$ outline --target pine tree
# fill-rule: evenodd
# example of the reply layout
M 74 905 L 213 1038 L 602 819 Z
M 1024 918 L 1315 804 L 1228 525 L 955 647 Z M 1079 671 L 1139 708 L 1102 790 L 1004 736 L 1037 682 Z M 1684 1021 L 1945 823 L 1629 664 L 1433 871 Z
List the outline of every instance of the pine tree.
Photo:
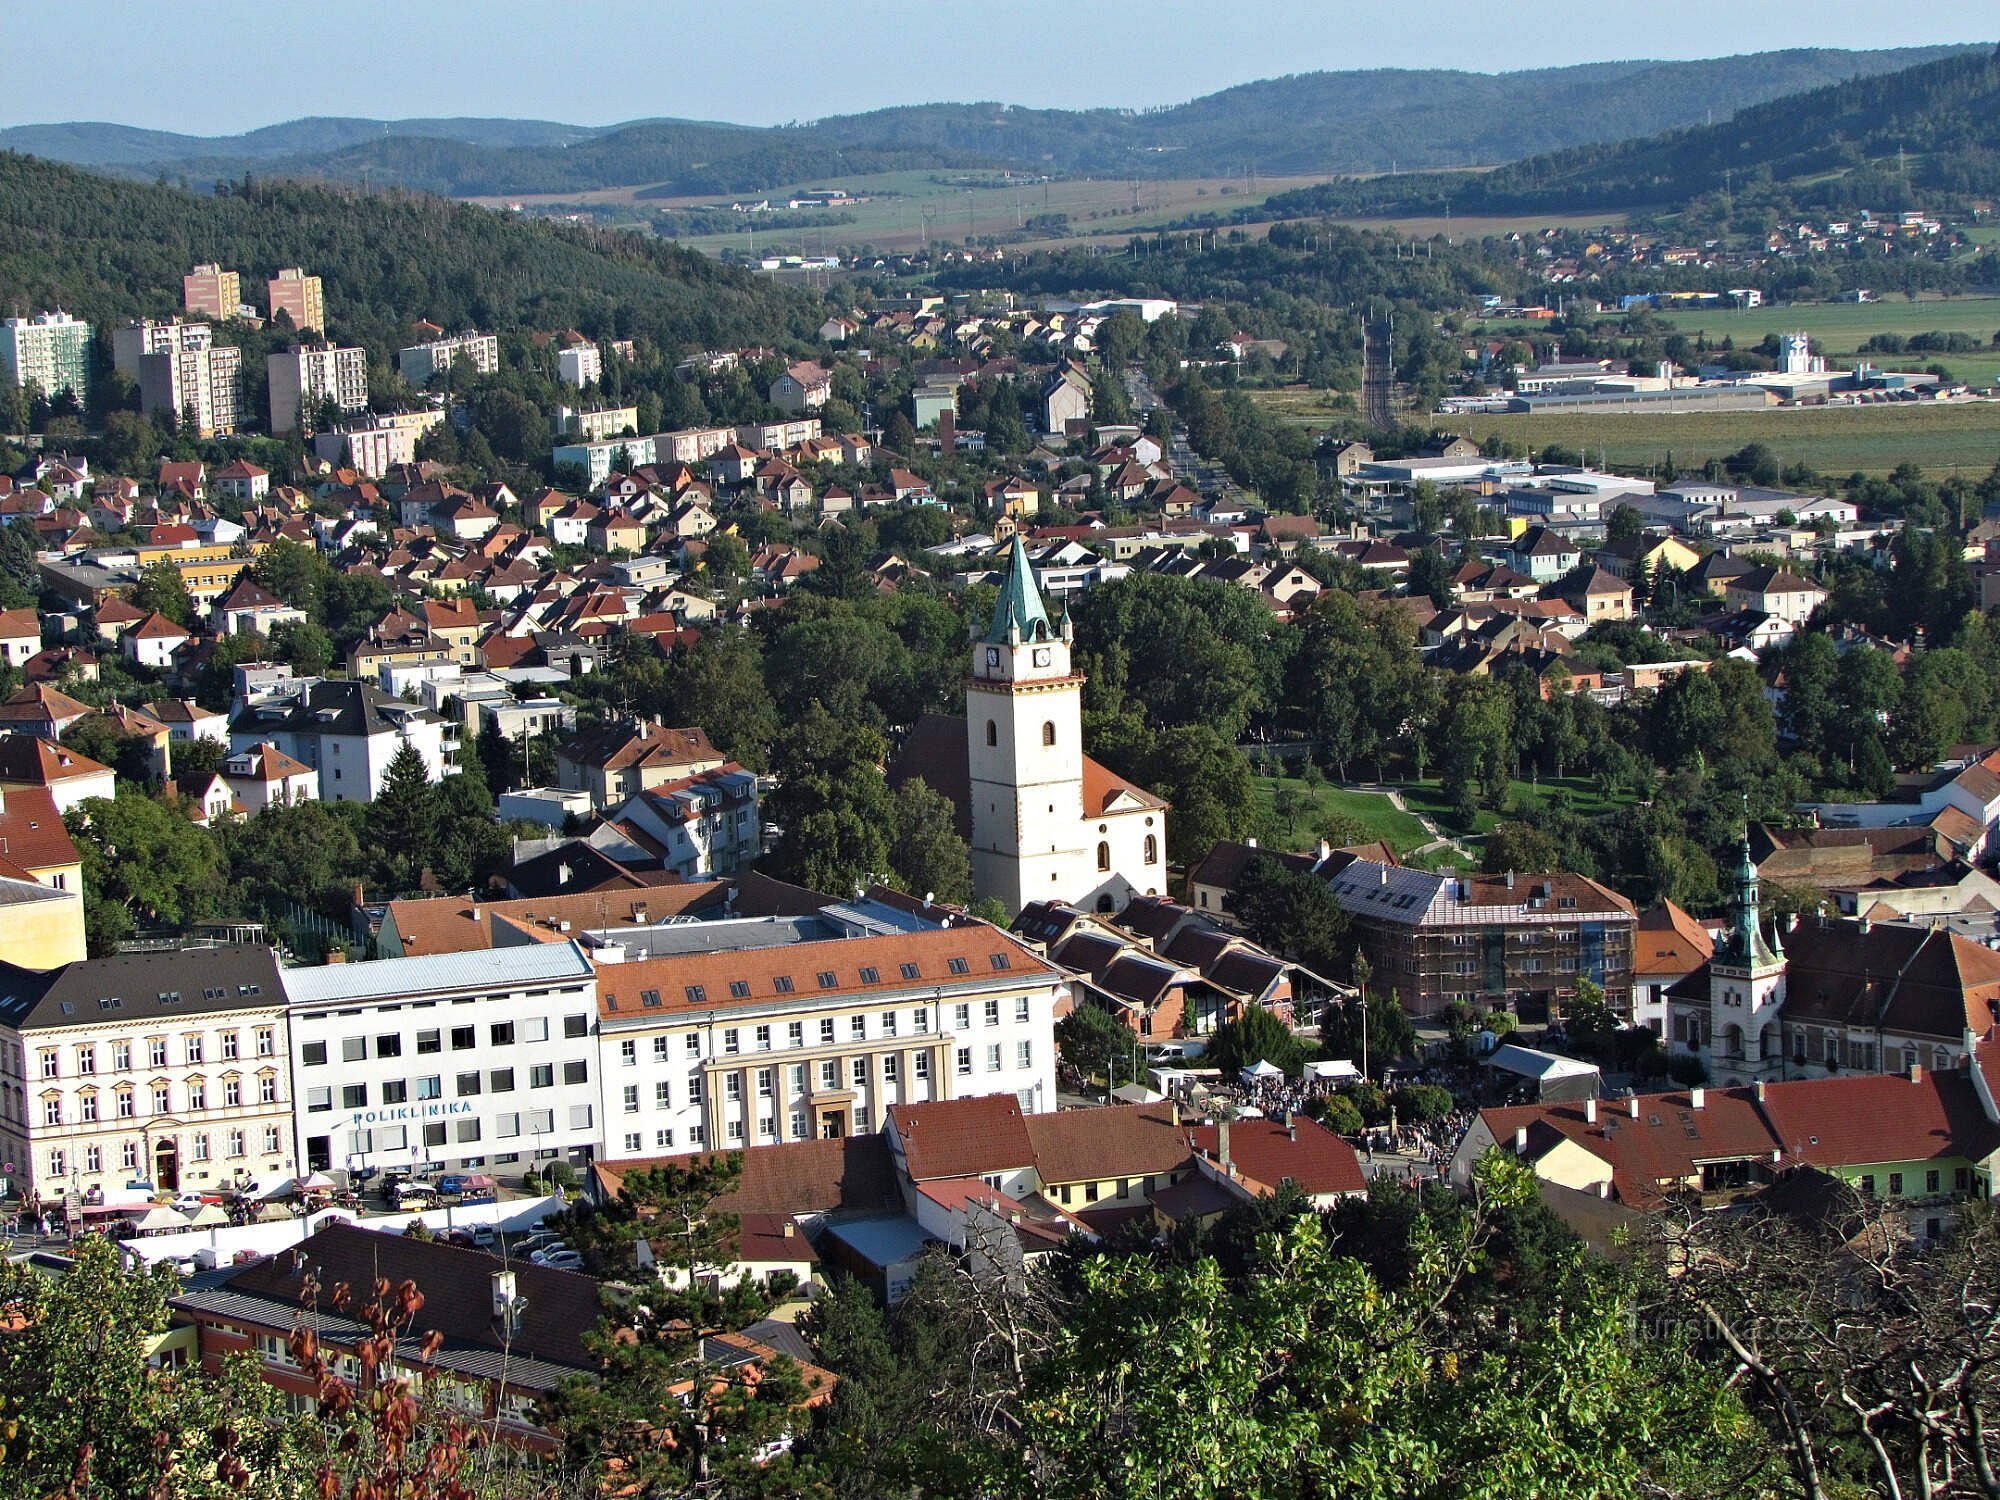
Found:
M 421 754 L 407 741 L 395 754 L 387 768 L 382 789 L 369 810 L 369 829 L 381 877 L 398 892 L 413 889 L 430 859 L 436 837 L 440 813 L 438 794 Z

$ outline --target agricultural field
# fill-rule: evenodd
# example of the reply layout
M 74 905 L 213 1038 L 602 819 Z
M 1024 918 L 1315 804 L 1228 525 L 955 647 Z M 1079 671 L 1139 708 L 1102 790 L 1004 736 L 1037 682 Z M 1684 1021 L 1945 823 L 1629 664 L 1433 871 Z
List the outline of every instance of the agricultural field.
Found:
M 2000 402 L 1968 402 L 1942 405 L 1921 404 L 1673 413 L 1542 413 L 1418 418 L 1448 426 L 1478 443 L 1493 435 L 1534 452 L 1556 444 L 1624 469 L 1643 471 L 1662 467 L 1669 453 L 1681 470 L 1728 455 L 1753 442 L 1766 444 L 1784 464 L 1803 461 L 1822 473 L 1841 477 L 1854 472 L 1883 474 L 1908 461 L 1930 472 L 1987 474 L 2000 459 Z M 1353 413 L 1328 406 L 1325 392 L 1292 389 L 1252 394 L 1280 417 L 1306 426 L 1330 426 Z
M 1966 333 L 1988 344 L 2000 330 L 2000 297 L 1928 297 L 1911 299 L 1898 294 L 1873 303 L 1806 303 L 1743 309 L 1704 309 L 1656 314 L 1660 324 L 1688 334 L 1703 333 L 1712 341 L 1729 335 L 1739 347 L 1760 342 L 1767 334 L 1804 331 L 1834 355 L 1854 352 L 1874 334 Z M 2000 348 L 1989 363 L 2000 364 Z

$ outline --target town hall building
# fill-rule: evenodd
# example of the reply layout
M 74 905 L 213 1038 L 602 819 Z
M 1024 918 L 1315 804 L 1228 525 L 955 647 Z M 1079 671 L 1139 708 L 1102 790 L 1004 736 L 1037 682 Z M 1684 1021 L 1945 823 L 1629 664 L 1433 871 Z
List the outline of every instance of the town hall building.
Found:
M 1166 892 L 1166 802 L 1089 759 L 1081 741 L 1081 693 L 1085 679 L 1072 665 L 1073 630 L 1067 612 L 1051 622 L 1023 542 L 1015 536 L 1008 573 L 990 627 L 974 644 L 964 720 L 928 715 L 914 727 L 891 774 L 896 783 L 921 778 L 952 801 L 971 850 L 974 894 L 997 900 L 1012 914 L 1033 901 L 1057 900 L 1087 911 L 1120 911 L 1132 898 Z

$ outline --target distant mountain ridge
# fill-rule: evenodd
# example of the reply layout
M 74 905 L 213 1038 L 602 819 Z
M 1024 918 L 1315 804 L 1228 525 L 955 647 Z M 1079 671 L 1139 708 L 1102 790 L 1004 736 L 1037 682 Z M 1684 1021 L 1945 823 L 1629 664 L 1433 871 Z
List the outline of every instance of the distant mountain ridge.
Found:
M 1719 123 L 1529 157 L 1484 174 L 1419 174 L 1407 178 L 1336 182 L 1283 195 L 1269 205 L 1276 214 L 1393 215 L 1435 211 L 1447 201 L 1455 214 L 1671 210 L 1707 194 L 1837 211 L 1933 208 L 1932 197 L 2000 198 L 2000 49 L 1987 46 L 1890 73 L 1866 76 L 1742 109 Z
M 1028 109 L 993 103 L 900 106 L 776 128 L 658 118 L 590 128 L 536 120 L 422 119 L 387 122 L 329 117 L 286 122 L 235 136 L 204 138 L 91 122 L 0 129 L 0 147 L 124 175 L 182 177 L 194 182 L 252 174 L 370 182 L 465 196 L 576 192 L 609 187 L 645 187 L 688 194 L 752 191 L 821 176 L 919 168 L 991 167 L 1062 174 L 1143 177 L 1367 173 L 1487 165 L 1699 124 L 1707 117 L 1845 80 L 1890 72 L 1964 52 L 1963 46 L 1867 51 L 1804 49 L 1682 62 L 1623 61 L 1495 74 L 1434 70 L 1383 70 L 1306 73 L 1248 83 L 1173 106 L 1143 111 Z

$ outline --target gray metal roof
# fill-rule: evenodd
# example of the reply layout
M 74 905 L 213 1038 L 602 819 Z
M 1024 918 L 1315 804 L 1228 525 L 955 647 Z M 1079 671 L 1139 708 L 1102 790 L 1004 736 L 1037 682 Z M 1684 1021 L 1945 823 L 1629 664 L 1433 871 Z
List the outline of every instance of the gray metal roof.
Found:
M 442 991 L 499 988 L 541 983 L 587 982 L 594 978 L 594 968 L 574 941 L 291 969 L 283 971 L 283 988 L 292 1006 L 391 999 Z
M 286 997 L 275 958 L 269 947 L 233 944 L 141 953 L 124 953 L 72 963 L 59 970 L 40 972 L 0 964 L 0 1023 L 19 1029 L 66 1028 L 121 1021 L 173 1018 L 280 1006 Z

